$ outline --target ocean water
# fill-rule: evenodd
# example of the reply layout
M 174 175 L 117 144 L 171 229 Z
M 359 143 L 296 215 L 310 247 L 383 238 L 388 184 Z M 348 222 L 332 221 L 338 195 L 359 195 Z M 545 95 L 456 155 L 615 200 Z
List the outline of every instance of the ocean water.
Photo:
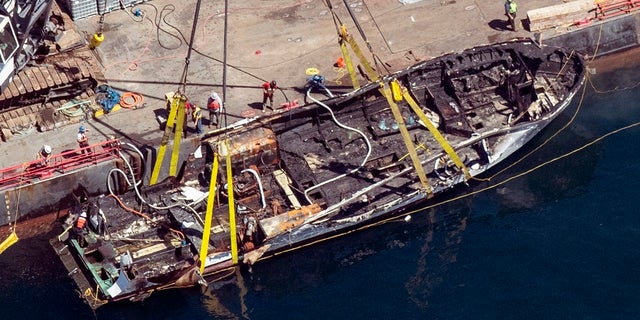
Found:
M 141 303 L 122 303 L 105 306 L 94 312 L 80 300 L 72 282 L 48 243 L 53 233 L 21 241 L 0 256 L 0 319 L 362 319 L 640 319 L 640 218 L 637 201 L 640 197 L 640 128 L 634 126 L 640 119 L 640 87 L 623 89 L 640 83 L 640 65 L 625 65 L 624 69 L 605 70 L 613 65 L 605 62 L 591 76 L 583 99 L 577 95 L 570 109 L 513 159 L 519 159 L 539 145 L 544 146 L 514 166 L 485 182 L 475 184 L 472 190 L 487 190 L 437 207 L 413 212 L 410 221 L 397 220 L 260 262 L 250 271 L 239 271 L 229 279 L 203 287 L 157 292 Z M 527 171 L 546 161 L 552 162 L 532 171 Z M 568 124 L 549 142 L 544 142 Z M 632 125 L 616 133 L 611 132 Z

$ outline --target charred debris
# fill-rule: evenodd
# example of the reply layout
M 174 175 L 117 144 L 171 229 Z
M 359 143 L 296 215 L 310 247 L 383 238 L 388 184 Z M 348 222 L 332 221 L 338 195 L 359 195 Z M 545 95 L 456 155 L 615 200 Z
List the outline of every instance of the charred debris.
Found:
M 567 107 L 585 79 L 585 62 L 580 55 L 557 48 L 539 46 L 527 39 L 477 47 L 419 63 L 347 94 L 338 95 L 309 88 L 307 93 L 310 103 L 296 108 L 283 109 L 208 133 L 182 166 L 181 175 L 148 187 L 139 181 L 130 181 L 130 191 L 124 194 L 112 194 L 80 201 L 65 223 L 65 232 L 50 241 L 89 305 L 94 308 L 112 301 L 125 300 L 140 301 L 156 290 L 205 284 L 225 275 L 238 265 L 255 263 L 262 258 L 387 218 L 401 216 L 407 208 L 438 203 L 444 191 L 467 183 L 503 161 L 522 147 Z

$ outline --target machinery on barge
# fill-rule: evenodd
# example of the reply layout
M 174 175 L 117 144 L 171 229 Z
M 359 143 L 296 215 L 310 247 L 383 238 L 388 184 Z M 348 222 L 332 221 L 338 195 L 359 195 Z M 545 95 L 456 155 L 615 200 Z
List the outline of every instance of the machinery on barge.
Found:
M 101 74 L 94 66 L 96 58 L 87 48 L 84 40 L 72 29 L 67 29 L 72 23 L 65 24 L 65 15 L 54 0 L 6 0 L 0 6 L 0 35 L 2 39 L 0 49 L 0 111 L 1 115 L 0 128 L 9 132 L 21 131 L 28 127 L 39 126 L 42 132 L 52 125 L 53 109 L 74 98 L 86 99 L 93 94 Z M 3 140 L 7 139 L 3 131 Z

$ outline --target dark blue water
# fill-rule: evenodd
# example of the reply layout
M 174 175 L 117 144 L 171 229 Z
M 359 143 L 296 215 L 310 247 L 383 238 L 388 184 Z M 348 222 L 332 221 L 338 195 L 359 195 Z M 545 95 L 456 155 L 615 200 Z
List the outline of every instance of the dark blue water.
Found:
M 514 180 L 478 194 L 431 209 L 413 213 L 411 222 L 395 221 L 258 263 L 251 273 L 244 271 L 226 281 L 203 288 L 157 292 L 144 302 L 108 305 L 93 313 L 79 298 L 61 263 L 47 244 L 49 235 L 21 241 L 0 256 L 0 319 L 399 319 L 640 319 L 640 218 L 638 206 L 640 184 L 640 129 L 635 127 L 612 135 L 593 145 Z M 614 130 L 640 121 L 640 87 L 599 94 L 588 84 L 583 103 L 577 95 L 571 108 L 535 141 L 538 145 L 567 123 L 577 109 L 578 115 L 568 128 L 532 156 L 486 183 L 478 184 L 475 189 L 493 185 L 527 169 L 576 149 Z M 640 83 L 640 66 L 591 75 L 593 85 L 601 91 Z

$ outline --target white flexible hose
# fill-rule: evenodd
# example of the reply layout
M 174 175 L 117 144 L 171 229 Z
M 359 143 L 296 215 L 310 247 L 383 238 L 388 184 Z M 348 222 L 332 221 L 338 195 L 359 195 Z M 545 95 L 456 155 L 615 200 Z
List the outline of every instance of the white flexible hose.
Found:
M 308 195 L 309 192 L 329 183 L 333 182 L 346 176 L 354 173 L 361 169 L 366 163 L 371 154 L 372 150 L 371 144 L 369 140 L 364 133 L 357 129 L 345 125 L 341 123 L 336 119 L 334 114 L 330 107 L 318 100 L 314 98 L 310 95 L 311 88 L 307 90 L 306 96 L 311 100 L 326 109 L 330 114 L 334 122 L 340 127 L 344 129 L 353 131 L 357 133 L 362 136 L 366 143 L 368 149 L 367 154 L 360 165 L 360 166 L 348 172 L 325 181 L 306 189 L 304 193 L 305 197 L 309 203 L 313 203 L 312 202 Z M 328 89 L 325 88 L 330 95 L 333 96 Z
M 261 180 L 258 174 L 255 170 L 251 169 L 245 169 L 241 171 L 241 173 L 248 172 L 252 173 L 258 182 L 261 199 L 263 209 L 266 208 L 266 204 L 265 199 L 263 188 Z

